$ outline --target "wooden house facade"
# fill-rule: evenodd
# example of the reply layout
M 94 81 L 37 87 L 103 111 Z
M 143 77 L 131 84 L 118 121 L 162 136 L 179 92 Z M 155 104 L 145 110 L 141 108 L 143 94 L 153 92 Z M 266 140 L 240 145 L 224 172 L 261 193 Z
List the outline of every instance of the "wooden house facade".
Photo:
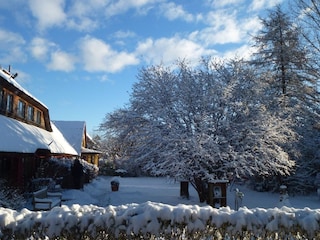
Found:
M 0 177 L 9 181 L 9 184 L 21 187 L 27 186 L 29 180 L 35 177 L 42 161 L 53 156 L 60 157 L 74 157 L 79 156 L 77 152 L 64 137 L 58 129 L 50 120 L 48 108 L 19 85 L 15 79 L 18 74 L 12 74 L 10 71 L 0 68 L 0 133 L 1 137 L 0 144 Z

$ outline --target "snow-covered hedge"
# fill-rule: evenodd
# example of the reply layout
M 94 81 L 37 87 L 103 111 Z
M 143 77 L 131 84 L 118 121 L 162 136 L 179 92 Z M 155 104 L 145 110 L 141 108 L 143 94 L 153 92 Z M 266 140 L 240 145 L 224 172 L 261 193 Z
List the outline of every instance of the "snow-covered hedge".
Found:
M 77 205 L 57 207 L 49 211 L 43 211 L 33 212 L 26 209 L 18 211 L 0 207 L 0 239 L 7 239 L 115 239 L 153 239 L 161 238 L 166 239 L 230 239 L 234 236 L 240 239 L 320 239 L 320 210 L 286 208 L 288 207 L 270 209 L 256 208 L 252 209 L 240 208 L 237 212 L 227 207 L 218 209 L 208 206 L 202 207 L 194 205 L 181 205 L 173 206 L 159 203 L 147 202 L 143 204 L 130 204 L 118 206 L 99 207 L 92 205 L 81 206 Z
M 4 179 L 0 179 L 0 187 L 1 185 L 0 194 L 0 207 L 10 208 L 14 209 L 18 209 L 20 210 L 25 205 L 26 201 L 21 190 L 12 186 L 9 186 L 8 181 Z

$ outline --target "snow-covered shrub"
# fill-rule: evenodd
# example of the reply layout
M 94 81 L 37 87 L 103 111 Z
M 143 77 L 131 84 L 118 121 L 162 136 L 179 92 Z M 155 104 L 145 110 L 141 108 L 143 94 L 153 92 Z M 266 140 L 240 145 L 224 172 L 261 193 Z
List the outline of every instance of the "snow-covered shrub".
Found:
M 8 185 L 6 180 L 4 179 L 0 179 L 0 187 L 1 185 L 0 194 L 0 207 L 8 208 L 13 209 L 19 210 L 25 205 L 26 201 L 21 191 L 18 189 Z
M 112 163 L 111 162 L 104 159 L 100 159 L 99 162 L 99 175 L 108 176 L 114 176 L 115 174 L 115 169 Z
M 84 171 L 88 177 L 88 182 L 89 182 L 98 176 L 99 172 L 99 168 L 93 164 L 87 162 L 83 160 L 82 159 L 81 163 L 83 166 Z
M 51 175 L 50 173 L 46 176 L 55 178 L 64 177 L 70 174 L 71 167 L 73 163 L 73 160 L 69 159 L 57 159 L 53 158 L 49 160 L 49 169 L 51 169 Z M 83 166 L 84 171 L 87 176 L 88 177 L 87 182 L 89 182 L 93 179 L 98 176 L 99 168 L 96 166 L 83 160 L 80 161 Z
M 111 185 L 114 185 L 119 186 L 120 184 L 120 178 L 118 177 L 113 177 L 110 182 L 111 182 Z

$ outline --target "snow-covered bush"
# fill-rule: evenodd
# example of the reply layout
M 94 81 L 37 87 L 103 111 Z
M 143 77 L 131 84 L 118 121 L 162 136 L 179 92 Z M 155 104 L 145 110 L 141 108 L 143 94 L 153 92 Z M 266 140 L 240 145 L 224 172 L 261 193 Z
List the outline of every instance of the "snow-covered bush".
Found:
M 88 180 L 89 182 L 98 176 L 99 172 L 99 168 L 93 164 L 87 162 L 83 160 L 81 162 L 82 166 L 83 164 L 84 171 L 87 175 L 88 176 Z
M 5 208 L 0 208 L 0 239 L 7 239 L 133 239 L 271 239 L 320 239 L 320 211 L 307 208 L 303 209 L 297 209 L 284 207 L 269 209 L 258 208 L 250 209 L 241 207 L 238 211 L 232 210 L 228 207 L 217 209 L 209 206 L 187 205 L 180 204 L 176 206 L 158 203 L 148 202 L 141 204 L 130 204 L 118 206 L 99 207 L 92 205 L 77 205 L 56 207 L 49 211 L 41 211 L 35 212 L 24 209 L 19 212 Z
M 111 162 L 104 159 L 100 159 L 99 162 L 99 175 L 110 176 L 116 175 L 115 174 L 115 170 L 114 166 Z
M 18 189 L 8 185 L 6 180 L 4 179 L 0 179 L 0 187 L 1 185 L 0 194 L 0 207 L 2 207 L 14 209 L 19 210 L 25 205 L 26 201 L 21 191 Z
M 57 159 L 53 158 L 49 160 L 49 168 L 47 169 L 51 169 L 51 173 L 48 173 L 47 177 L 51 177 L 55 178 L 59 177 L 63 177 L 71 173 L 70 172 L 70 171 L 73 161 L 69 159 Z M 84 171 L 88 177 L 88 182 L 98 176 L 99 168 L 96 166 L 81 159 L 81 163 L 83 166 Z

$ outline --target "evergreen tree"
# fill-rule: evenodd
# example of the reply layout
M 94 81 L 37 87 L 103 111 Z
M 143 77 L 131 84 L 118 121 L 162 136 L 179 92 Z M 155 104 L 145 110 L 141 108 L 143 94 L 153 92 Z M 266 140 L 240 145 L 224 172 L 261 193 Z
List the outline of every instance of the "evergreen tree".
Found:
M 320 52 L 320 1 L 316 0 L 295 0 L 291 6 L 297 23 L 303 31 L 302 32 L 303 37 L 305 41 L 305 47 L 309 49 L 311 56 L 312 61 L 310 63 L 310 68 L 314 69 L 313 73 L 319 80 L 320 72 L 320 64 L 319 60 Z
M 274 88 L 277 94 L 285 98 L 296 98 L 302 101 L 314 97 L 314 87 L 316 82 L 311 73 L 312 69 L 309 68 L 308 63 L 308 53 L 305 47 L 302 43 L 301 36 L 301 32 L 299 28 L 290 18 L 290 16 L 281 10 L 280 6 L 277 6 L 276 8 L 270 11 L 268 17 L 265 19 L 261 19 L 263 28 L 258 35 L 254 37 L 255 45 L 257 52 L 253 55 L 253 59 L 252 63 L 259 67 L 264 72 L 266 72 L 273 77 L 269 78 L 271 87 Z
M 311 166 L 315 164 L 316 149 L 314 143 L 318 141 L 314 129 L 319 120 L 317 103 L 318 95 L 315 70 L 311 65 L 312 59 L 310 53 L 307 49 L 302 37 L 301 29 L 291 20 L 290 16 L 281 10 L 279 5 L 271 11 L 266 19 L 261 19 L 263 28 L 254 39 L 258 51 L 254 54 L 252 63 L 259 68 L 261 80 L 265 81 L 270 85 L 269 89 L 266 93 L 269 97 L 269 109 L 278 113 L 281 117 L 282 121 L 291 118 L 290 122 L 294 122 L 294 131 L 300 136 L 300 140 L 297 145 L 287 144 L 283 146 L 290 155 L 292 159 L 296 159 L 296 174 L 286 179 L 288 185 L 292 186 L 292 190 L 301 192 L 311 190 L 313 186 L 309 184 L 311 176 L 315 176 Z

